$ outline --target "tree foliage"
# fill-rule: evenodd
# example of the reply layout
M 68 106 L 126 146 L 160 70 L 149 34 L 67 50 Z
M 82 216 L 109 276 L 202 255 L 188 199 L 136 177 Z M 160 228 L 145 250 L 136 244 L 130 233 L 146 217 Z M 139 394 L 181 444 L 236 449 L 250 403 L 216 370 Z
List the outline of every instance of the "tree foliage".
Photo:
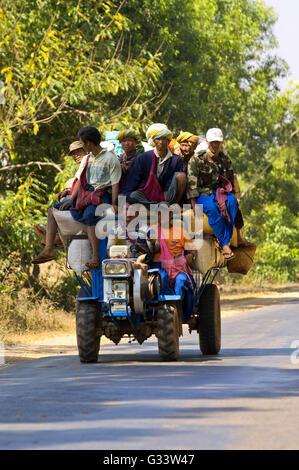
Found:
M 44 157 L 57 160 L 62 143 L 70 140 L 83 121 L 97 125 L 102 131 L 106 126 L 125 125 L 131 120 L 138 120 L 146 109 L 148 103 L 155 101 L 154 90 L 159 74 L 159 55 L 146 50 L 142 55 L 133 57 L 123 49 L 124 35 L 130 24 L 130 20 L 121 14 L 121 2 L 75 1 L 31 0 L 11 2 L 4 0 L 0 12 L 0 59 L 1 67 L 0 74 L 4 82 L 5 103 L 2 109 L 0 132 L 0 145 L 5 144 L 10 150 L 5 157 L 11 159 L 19 159 L 21 153 L 27 160 L 29 155 L 24 149 L 26 139 L 19 139 L 25 134 L 36 136 L 36 142 Z
M 276 19 L 272 9 L 257 0 L 16 0 L 0 0 L 0 79 L 4 84 L 5 103 L 0 105 L 0 200 L 1 204 L 0 245 L 5 255 L 13 253 L 26 265 L 37 246 L 32 228 L 33 222 L 43 222 L 54 195 L 73 172 L 74 166 L 66 155 L 69 143 L 75 139 L 78 129 L 85 125 L 95 125 L 102 131 L 134 126 L 143 132 L 152 121 L 166 122 L 176 135 L 181 129 L 201 134 L 212 126 L 221 127 L 224 131 L 226 147 L 240 178 L 243 191 L 249 188 L 241 203 L 246 221 L 246 232 L 261 245 L 259 259 L 261 271 L 265 274 L 270 263 L 274 271 L 284 272 L 288 257 L 294 257 L 297 222 L 298 134 L 298 87 L 281 94 L 278 81 L 287 73 L 287 65 L 272 53 L 276 40 L 272 32 Z M 294 262 L 288 272 L 292 279 L 296 269 Z M 291 236 L 284 237 L 287 227 Z
M 254 273 L 261 277 L 269 277 L 280 281 L 294 280 L 299 270 L 299 221 L 298 217 L 299 205 L 298 185 L 299 175 L 299 131 L 298 126 L 299 86 L 291 88 L 288 92 L 289 98 L 289 112 L 291 119 L 295 121 L 295 129 L 281 147 L 273 146 L 269 151 L 270 163 L 263 167 L 268 171 L 257 173 L 256 182 L 245 195 L 242 203 L 247 219 L 247 235 L 256 240 L 259 246 Z
M 232 157 L 236 169 L 249 176 L 256 172 L 256 165 L 265 158 L 269 147 L 273 145 L 275 139 L 279 141 L 286 137 L 284 117 L 288 107 L 288 100 L 278 96 L 278 80 L 286 74 L 286 64 L 271 53 L 276 43 L 272 28 L 275 22 L 273 11 L 262 2 L 245 0 L 207 0 L 185 1 L 171 0 L 167 2 L 147 0 L 132 0 L 123 9 L 136 18 L 133 44 L 138 52 L 148 41 L 154 50 L 161 43 L 163 77 L 160 83 L 161 88 L 169 90 L 167 98 L 157 113 L 158 120 L 168 121 L 170 127 L 177 132 L 187 129 L 192 132 L 203 133 L 210 127 L 221 127 L 226 137 L 226 146 Z

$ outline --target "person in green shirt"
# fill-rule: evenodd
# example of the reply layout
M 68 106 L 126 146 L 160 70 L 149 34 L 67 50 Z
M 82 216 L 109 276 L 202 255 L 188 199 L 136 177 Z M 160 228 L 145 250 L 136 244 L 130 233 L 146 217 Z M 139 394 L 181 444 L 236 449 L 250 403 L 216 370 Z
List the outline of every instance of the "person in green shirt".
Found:
M 203 204 L 203 212 L 207 214 L 211 228 L 212 228 L 222 250 L 225 258 L 229 260 L 233 259 L 234 255 L 229 245 L 232 236 L 235 219 L 239 208 L 238 201 L 232 192 L 234 181 L 234 174 L 232 164 L 230 160 L 221 149 L 223 145 L 223 136 L 222 131 L 218 128 L 213 128 L 208 130 L 206 137 L 208 144 L 208 149 L 195 154 L 190 160 L 188 167 L 187 196 L 191 203 L 194 210 L 196 204 Z

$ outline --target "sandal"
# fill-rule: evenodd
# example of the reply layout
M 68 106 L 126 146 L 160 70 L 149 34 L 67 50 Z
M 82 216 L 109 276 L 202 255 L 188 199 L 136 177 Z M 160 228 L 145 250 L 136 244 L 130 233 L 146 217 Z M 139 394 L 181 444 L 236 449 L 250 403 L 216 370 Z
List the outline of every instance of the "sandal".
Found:
M 229 261 L 235 258 L 235 254 L 231 251 L 230 253 L 223 252 L 223 255 L 226 260 Z
M 48 256 L 40 254 L 32 260 L 32 264 L 40 264 L 54 260 L 56 258 L 53 256 Z

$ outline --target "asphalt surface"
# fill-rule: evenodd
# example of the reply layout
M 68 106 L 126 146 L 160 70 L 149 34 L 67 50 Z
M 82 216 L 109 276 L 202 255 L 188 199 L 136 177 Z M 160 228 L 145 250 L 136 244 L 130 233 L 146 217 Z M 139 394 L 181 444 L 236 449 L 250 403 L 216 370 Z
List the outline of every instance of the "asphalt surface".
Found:
M 0 367 L 0 449 L 133 449 L 138 450 L 181 449 L 299 449 L 299 300 L 285 303 L 231 316 L 222 320 L 222 350 L 217 356 L 202 356 L 198 346 L 198 334 L 185 331 L 180 341 L 180 360 L 175 363 L 161 363 L 158 357 L 156 341 L 153 337 L 142 345 L 124 342 L 117 346 L 110 344 L 103 345 L 98 364 L 81 364 L 75 351 L 68 355 L 44 358 Z

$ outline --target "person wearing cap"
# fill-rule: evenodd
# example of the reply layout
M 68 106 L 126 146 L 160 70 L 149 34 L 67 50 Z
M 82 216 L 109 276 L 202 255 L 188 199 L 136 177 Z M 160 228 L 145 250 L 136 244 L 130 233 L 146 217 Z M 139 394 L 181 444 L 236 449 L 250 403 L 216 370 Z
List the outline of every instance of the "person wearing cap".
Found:
M 76 182 L 80 177 L 80 173 L 78 169 L 74 177 L 67 181 L 64 189 L 57 194 L 57 198 L 59 202 L 62 200 L 66 201 L 71 195 Z M 79 166 L 81 162 L 85 157 L 86 160 L 85 152 L 82 145 L 79 141 L 75 141 L 70 144 L 69 149 L 69 154 Z M 46 237 L 46 228 L 36 224 L 34 226 L 34 230 L 37 236 L 45 243 Z M 57 232 L 54 242 L 55 246 L 61 245 L 62 243 Z
M 131 171 L 134 171 L 134 165 L 137 158 L 140 154 L 144 152 L 144 148 L 141 141 L 139 134 L 135 129 L 130 128 L 122 131 L 118 133 L 117 139 L 121 144 L 123 152 L 119 157 L 120 162 L 122 171 L 121 179 L 119 184 L 119 188 L 120 194 L 124 187 L 127 179 L 130 175 Z
M 69 153 L 71 157 L 72 155 L 73 160 L 79 165 L 81 164 L 82 160 L 86 161 L 87 156 L 80 141 L 76 141 L 72 143 L 71 143 L 69 147 Z M 62 190 L 57 196 L 58 201 L 59 201 L 65 197 L 72 194 L 72 191 L 76 182 L 80 177 L 80 173 L 79 169 L 78 169 L 75 175 L 75 177 L 70 179 L 66 184 L 65 189 Z
M 223 136 L 222 131 L 218 128 L 213 128 L 208 130 L 206 137 L 208 144 L 208 149 L 200 152 L 192 157 L 189 163 L 188 170 L 187 196 L 190 200 L 194 210 L 196 204 L 203 204 L 203 212 L 207 214 L 211 228 L 212 228 L 222 250 L 225 258 L 228 260 L 233 259 L 234 255 L 229 245 L 232 236 L 235 219 L 239 208 L 237 199 L 232 192 L 234 181 L 234 174 L 231 161 L 221 150 L 223 143 Z
M 140 203 L 146 205 L 163 201 L 166 201 L 171 204 L 180 201 L 184 193 L 186 185 L 186 175 L 184 172 L 183 162 L 181 157 L 172 153 L 169 149 L 172 134 L 165 124 L 156 123 L 150 126 L 147 131 L 146 135 L 148 142 L 154 149 L 143 153 L 138 157 L 134 166 L 134 170 L 127 179 L 126 184 L 122 191 L 123 195 L 127 196 L 130 203 Z
M 189 132 L 181 132 L 177 138 L 178 139 L 176 139 L 180 146 L 180 153 L 182 156 L 184 164 L 187 173 L 188 164 L 191 158 L 194 154 L 195 150 L 199 143 L 199 137 Z

